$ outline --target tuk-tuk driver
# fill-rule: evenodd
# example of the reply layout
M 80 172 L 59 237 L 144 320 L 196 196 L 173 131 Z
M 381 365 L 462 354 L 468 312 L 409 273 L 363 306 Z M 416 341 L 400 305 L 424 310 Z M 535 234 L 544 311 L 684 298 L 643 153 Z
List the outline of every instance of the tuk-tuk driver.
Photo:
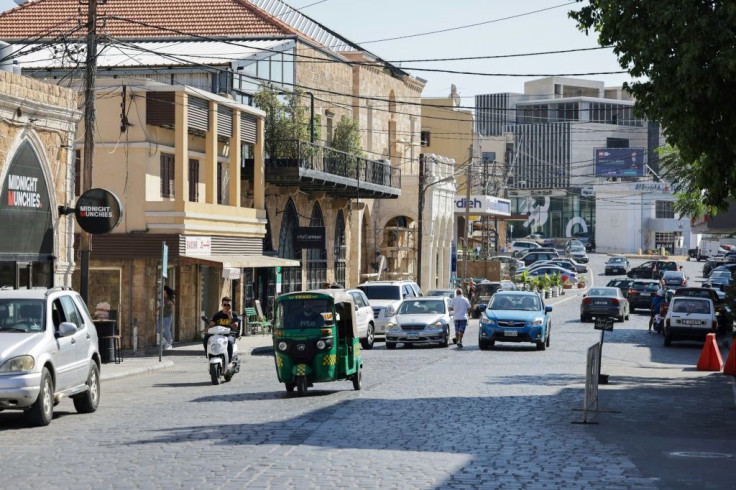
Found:
M 304 301 L 302 307 L 302 311 L 297 323 L 299 328 L 318 328 L 324 326 L 325 322 L 321 314 L 315 311 L 313 304 L 309 301 Z

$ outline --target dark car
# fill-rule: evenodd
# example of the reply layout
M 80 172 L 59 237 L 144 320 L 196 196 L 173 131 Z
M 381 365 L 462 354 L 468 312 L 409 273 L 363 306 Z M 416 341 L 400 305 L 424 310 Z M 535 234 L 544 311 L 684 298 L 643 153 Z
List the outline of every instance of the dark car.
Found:
M 595 317 L 616 317 L 620 322 L 629 319 L 630 310 L 629 304 L 619 288 L 615 287 L 596 287 L 590 289 L 588 293 L 583 296 L 580 307 L 580 322 L 586 322 Z
M 681 269 L 675 261 L 654 260 L 652 261 L 648 261 L 636 267 L 631 268 L 627 274 L 628 277 L 636 279 L 660 279 L 664 271 L 676 271 Z
M 523 256 L 520 260 L 524 262 L 525 266 L 529 267 L 528 266 L 538 261 L 543 260 L 550 260 L 558 258 L 557 253 L 548 251 L 539 252 L 535 250 L 530 252 Z
M 613 279 L 609 281 L 606 285 L 606 287 L 615 287 L 619 288 L 624 296 L 626 296 L 630 286 L 634 281 L 633 279 L 626 279 L 622 278 L 620 279 Z
M 611 257 L 605 264 L 605 275 L 626 274 L 629 268 L 629 261 L 624 257 Z
M 471 314 L 473 318 L 479 318 L 480 316 L 485 310 L 489 301 L 496 292 L 502 290 L 511 291 L 518 290 L 512 281 L 501 281 L 499 282 L 483 282 L 476 285 L 471 302 Z
M 716 288 L 724 292 L 729 288 L 732 282 L 733 278 L 733 273 L 728 270 L 713 270 L 710 275 L 706 282 L 702 283 L 704 287 L 709 287 Z
M 626 295 L 628 302 L 629 300 L 630 311 L 633 312 L 638 308 L 650 310 L 652 298 L 660 287 L 659 281 L 648 279 L 640 279 L 634 281 L 630 286 Z

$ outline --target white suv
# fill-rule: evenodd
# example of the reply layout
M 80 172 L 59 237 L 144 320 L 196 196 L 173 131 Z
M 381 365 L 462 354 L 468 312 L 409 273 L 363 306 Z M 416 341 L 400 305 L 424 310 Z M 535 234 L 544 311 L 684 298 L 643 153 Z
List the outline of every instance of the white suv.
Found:
M 100 360 L 97 332 L 85 304 L 77 293 L 67 288 L 46 289 L 0 289 L 0 410 L 15 409 L 24 410 L 30 425 L 48 425 L 53 417 L 53 407 L 64 397 L 71 397 L 78 413 L 90 413 L 96 411 L 99 403 L 100 389 Z
M 542 247 L 537 243 L 532 241 L 524 240 L 517 240 L 512 243 L 512 253 L 525 253 L 530 251 L 533 249 Z
M 358 286 L 358 288 L 365 293 L 369 300 L 373 311 L 375 334 L 385 337 L 387 323 L 396 313 L 404 299 L 422 296 L 421 289 L 414 281 L 368 281 Z

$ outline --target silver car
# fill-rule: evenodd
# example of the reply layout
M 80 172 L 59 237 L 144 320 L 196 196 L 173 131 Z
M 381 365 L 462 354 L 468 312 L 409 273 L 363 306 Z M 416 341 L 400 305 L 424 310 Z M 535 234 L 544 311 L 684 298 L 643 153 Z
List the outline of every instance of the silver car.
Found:
M 53 417 L 53 407 L 64 397 L 71 397 L 78 413 L 90 413 L 97 410 L 100 394 L 100 360 L 97 332 L 85 304 L 77 293 L 67 288 L 22 290 L 0 289 L 0 409 L 5 410 L 11 409 L 24 410 L 30 425 L 48 425 Z
M 451 329 L 454 329 L 454 321 L 450 312 L 451 299 L 438 296 L 428 297 L 417 297 L 404 300 L 397 310 L 396 314 L 388 323 L 386 327 L 386 348 L 391 349 L 395 348 L 397 343 L 410 344 L 438 344 L 442 347 L 448 347 Z

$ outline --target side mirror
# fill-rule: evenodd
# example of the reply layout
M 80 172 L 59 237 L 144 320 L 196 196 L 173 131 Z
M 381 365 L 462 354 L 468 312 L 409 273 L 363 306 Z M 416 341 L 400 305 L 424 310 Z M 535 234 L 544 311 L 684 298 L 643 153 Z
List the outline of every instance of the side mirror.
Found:
M 358 305 L 354 305 L 354 310 L 357 312 L 359 309 Z
M 77 332 L 77 327 L 74 323 L 68 322 L 62 322 L 59 326 L 58 330 L 56 332 L 56 337 L 64 337 L 72 335 Z
M 549 313 L 553 311 L 553 307 L 551 306 L 545 306 L 545 313 Z

